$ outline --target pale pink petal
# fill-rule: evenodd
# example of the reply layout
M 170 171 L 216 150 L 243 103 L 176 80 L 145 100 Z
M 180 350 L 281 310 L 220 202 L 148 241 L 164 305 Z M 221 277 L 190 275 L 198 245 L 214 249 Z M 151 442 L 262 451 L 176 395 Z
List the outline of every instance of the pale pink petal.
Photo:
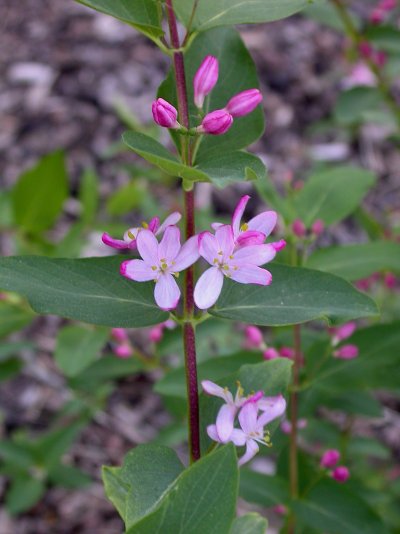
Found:
M 274 211 L 266 211 L 256 216 L 249 221 L 248 222 L 248 229 L 253 230 L 260 231 L 268 237 L 276 225 L 277 221 L 277 213 Z
M 173 276 L 169 273 L 165 273 L 161 276 L 160 276 L 155 286 L 154 294 L 157 305 L 162 309 L 167 311 L 173 309 L 177 306 L 180 296 L 180 290 Z
M 179 222 L 181 218 L 181 214 L 178 212 L 174 212 L 167 216 L 167 217 L 163 223 L 157 229 L 155 233 L 157 235 L 163 233 L 168 226 L 175 225 Z
M 221 441 L 225 443 L 228 442 L 233 430 L 234 426 L 234 421 L 236 413 L 236 408 L 234 405 L 224 404 L 220 409 L 217 416 L 216 423 L 217 431 Z
M 233 231 L 231 225 L 223 225 L 217 229 L 215 235 L 219 248 L 218 253 L 222 252 L 224 258 L 228 258 L 232 253 L 234 249 L 234 244 Z
M 211 224 L 211 227 L 215 230 L 216 230 L 221 226 L 223 226 L 223 223 L 215 222 Z
M 274 247 L 269 244 L 262 244 L 260 245 L 247 246 L 240 249 L 234 253 L 234 260 L 232 260 L 232 264 L 238 261 L 242 263 L 246 263 L 259 266 L 264 264 L 272 260 L 276 255 L 276 251 Z
M 184 243 L 174 261 L 173 269 L 177 272 L 179 272 L 185 269 L 197 261 L 200 255 L 199 251 L 198 240 L 198 236 L 193 236 Z
M 178 227 L 174 226 L 168 226 L 165 231 L 162 239 L 159 245 L 158 250 L 158 256 L 160 261 L 163 260 L 171 261 L 175 259 L 179 252 L 181 247 L 180 242 L 180 231 Z
M 228 403 L 233 403 L 233 399 L 232 395 L 229 390 L 218 385 L 209 380 L 205 380 L 201 382 L 201 384 L 203 389 L 206 394 L 219 397 L 223 399 Z
M 257 245 L 263 244 L 266 238 L 264 233 L 253 230 L 249 230 L 240 233 L 236 240 L 237 246 L 242 247 Z
M 236 240 L 238 236 L 240 231 L 240 225 L 243 214 L 250 197 L 249 195 L 244 195 L 239 201 L 234 211 L 234 213 L 232 219 L 232 225 L 234 237 Z
M 103 233 L 102 238 L 103 243 L 106 245 L 111 247 L 115 249 L 125 249 L 129 248 L 129 244 L 123 240 L 115 239 L 111 237 L 108 233 Z
M 242 430 L 238 429 L 233 429 L 230 439 L 236 446 L 241 446 L 245 445 L 246 441 L 246 436 L 244 432 Z
M 123 238 L 128 245 L 131 241 L 135 241 L 136 243 L 137 234 L 138 236 L 139 231 L 143 229 L 143 227 L 131 227 L 133 228 L 129 228 L 124 234 Z
M 137 244 L 138 250 L 143 260 L 151 266 L 155 266 L 159 265 L 158 254 L 158 243 L 156 238 L 150 230 L 144 229 L 138 232 L 137 239 Z
M 211 440 L 218 442 L 222 442 L 221 441 L 217 432 L 216 425 L 210 425 L 208 426 L 207 427 L 207 433 Z
M 237 263 L 238 270 L 230 270 L 231 277 L 234 281 L 245 284 L 255 284 L 264 286 L 269 285 L 272 281 L 272 277 L 271 273 L 267 270 L 254 265 L 248 264 L 243 264 Z
M 220 294 L 223 283 L 223 275 L 219 269 L 215 267 L 211 267 L 202 274 L 196 284 L 194 292 L 194 300 L 198 309 L 206 309 L 215 304 Z
M 207 231 L 201 233 L 198 237 L 199 251 L 200 255 L 209 263 L 214 266 L 214 259 L 220 257 L 218 254 L 219 249 L 218 243 L 214 235 Z
M 121 264 L 120 273 L 127 278 L 140 282 L 154 280 L 157 276 L 157 271 L 151 269 L 151 267 L 147 263 L 142 260 L 136 259 L 125 261 Z
M 159 229 L 160 221 L 158 216 L 154 217 L 153 217 L 148 224 L 148 229 L 155 234 L 159 233 L 156 231 Z
M 257 423 L 258 428 L 263 428 L 267 424 L 277 418 L 282 416 L 286 409 L 286 402 L 283 396 L 281 395 L 274 397 L 264 397 L 262 400 L 258 401 L 258 408 L 264 412 L 259 416 Z
M 255 440 L 248 440 L 246 444 L 246 451 L 244 455 L 239 459 L 238 463 L 239 467 L 243 465 L 252 459 L 257 453 L 259 451 L 259 447 Z
M 258 410 L 257 406 L 253 403 L 246 403 L 241 409 L 238 416 L 239 422 L 242 429 L 246 435 L 250 435 L 251 433 L 256 431 L 257 427 L 257 414 Z

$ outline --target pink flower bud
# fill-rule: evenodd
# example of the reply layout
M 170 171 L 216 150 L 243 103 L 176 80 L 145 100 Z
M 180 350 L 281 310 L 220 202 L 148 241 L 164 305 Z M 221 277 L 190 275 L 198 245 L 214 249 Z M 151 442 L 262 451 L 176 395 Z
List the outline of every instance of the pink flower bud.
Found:
M 270 347 L 263 352 L 263 358 L 268 361 L 271 360 L 281 357 L 280 356 L 278 352 L 275 348 Z
M 200 127 L 197 128 L 197 131 L 201 133 L 207 133 L 213 135 L 219 135 L 223 134 L 232 126 L 233 120 L 232 115 L 225 110 L 221 109 L 209 113 L 205 116 Z
M 397 2 L 397 0 L 381 0 L 378 5 L 378 6 L 381 10 L 389 12 L 396 8 Z
M 204 59 L 194 77 L 193 85 L 194 89 L 194 102 L 197 107 L 202 109 L 205 97 L 211 92 L 218 80 L 218 59 L 208 54 Z
M 123 342 L 128 340 L 128 335 L 125 330 L 126 329 L 120 328 L 114 328 L 111 330 L 111 334 L 114 339 L 119 342 Z
M 304 224 L 300 219 L 296 219 L 292 224 L 292 230 L 295 236 L 299 238 L 304 238 L 306 234 L 306 228 Z
M 287 509 L 283 504 L 279 504 L 273 507 L 273 512 L 274 512 L 279 515 L 286 515 L 287 511 Z
M 286 420 L 282 422 L 280 426 L 282 432 L 286 434 L 290 434 L 292 426 L 290 421 Z
M 176 108 L 162 98 L 158 98 L 157 100 L 153 101 L 152 106 L 152 112 L 154 121 L 160 126 L 175 129 L 181 127 L 177 121 L 177 112 Z
M 349 469 L 347 467 L 343 466 L 338 466 L 332 471 L 331 475 L 333 479 L 340 483 L 344 483 L 345 482 L 349 479 L 350 475 Z
M 114 349 L 114 354 L 120 358 L 128 358 L 133 355 L 133 350 L 131 346 L 127 344 L 123 344 L 118 346 Z
M 394 289 L 396 286 L 396 276 L 392 273 L 386 273 L 384 277 L 384 283 L 387 289 Z
M 371 24 L 378 25 L 382 23 L 384 21 L 385 17 L 385 13 L 382 9 L 378 8 L 375 8 L 371 13 L 369 17 Z
M 281 357 L 287 358 L 289 359 L 293 359 L 295 355 L 295 352 L 293 348 L 284 346 L 279 349 L 279 353 Z
M 246 115 L 252 112 L 262 100 L 262 96 L 261 92 L 257 89 L 250 89 L 242 92 L 238 94 L 231 98 L 225 108 L 233 117 L 238 117 Z
M 387 60 L 387 54 L 383 51 L 375 51 L 372 58 L 375 64 L 380 68 L 381 68 L 386 64 Z
M 297 423 L 297 428 L 300 430 L 306 428 L 308 426 L 308 422 L 307 419 L 303 418 L 300 418 Z
M 330 449 L 330 450 L 325 451 L 322 457 L 320 462 L 320 466 L 323 468 L 333 468 L 338 462 L 340 458 L 340 454 L 338 450 L 334 449 Z
M 350 322 L 333 329 L 332 327 L 331 332 L 333 336 L 332 339 L 332 343 L 335 345 L 339 343 L 341 341 L 348 338 L 355 332 L 356 328 L 356 323 L 354 322 Z
M 313 224 L 312 223 L 311 230 L 314 236 L 319 237 L 317 236 L 321 235 L 324 229 L 324 223 L 321 219 L 317 219 Z
M 362 41 L 359 45 L 359 51 L 362 57 L 363 56 L 365 58 L 371 58 L 373 52 L 373 48 L 371 44 L 367 41 Z
M 357 357 L 359 353 L 359 350 L 357 346 L 349 344 L 350 345 L 345 345 L 333 352 L 334 357 L 341 359 L 348 360 L 353 359 Z
M 278 252 L 282 250 L 286 247 L 286 241 L 283 239 L 280 240 L 276 242 L 271 242 L 270 245 Z
M 150 341 L 154 343 L 158 343 L 162 338 L 163 336 L 164 324 L 159 324 L 161 325 L 157 325 L 150 329 L 149 336 Z
M 245 330 L 246 346 L 250 347 L 251 348 L 258 348 L 263 342 L 263 335 L 261 331 L 258 327 L 249 325 L 251 326 L 246 326 Z

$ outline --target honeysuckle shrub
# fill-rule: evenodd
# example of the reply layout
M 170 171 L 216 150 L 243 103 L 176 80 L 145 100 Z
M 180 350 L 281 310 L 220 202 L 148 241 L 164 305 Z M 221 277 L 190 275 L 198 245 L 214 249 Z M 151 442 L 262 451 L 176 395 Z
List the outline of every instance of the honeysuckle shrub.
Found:
M 125 523 L 125 532 L 224 533 L 266 532 L 268 521 L 256 512 L 237 517 L 238 497 L 270 510 L 281 522 L 283 533 L 386 533 L 399 526 L 398 483 L 391 484 L 391 451 L 374 437 L 359 436 L 353 430 L 355 418 L 381 416 L 383 407 L 373 392 L 381 388 L 398 393 L 399 338 L 398 281 L 400 246 L 394 235 L 365 212 L 356 220 L 368 230 L 370 241 L 362 244 L 319 247 L 330 227 L 357 213 L 366 194 L 376 185 L 377 176 L 358 165 L 339 165 L 312 171 L 300 189 L 296 180 L 288 183 L 284 195 L 272 183 L 260 158 L 245 150 L 264 132 L 262 97 L 254 64 L 234 24 L 265 23 L 292 15 L 311 4 L 305 0 L 259 0 L 248 4 L 234 0 L 227 5 L 220 0 L 147 2 L 115 0 L 86 0 L 81 3 L 124 21 L 153 41 L 171 60 L 171 68 L 147 112 L 158 127 L 170 130 L 171 143 L 160 143 L 157 131 L 129 131 L 123 134 L 124 144 L 153 167 L 141 167 L 154 182 L 166 175 L 180 183 L 182 209 L 163 213 L 145 208 L 148 223 L 133 217 L 130 229 L 106 224 L 97 217 L 98 177 L 91 169 L 83 174 L 79 188 L 80 216 L 58 245 L 45 234 L 56 222 L 69 191 L 62 152 L 51 153 L 19 178 L 10 195 L 1 201 L 8 206 L 3 223 L 14 229 L 16 255 L 0 259 L 0 287 L 4 292 L 0 305 L 2 337 L 30 323 L 39 314 L 55 314 L 75 321 L 59 329 L 54 359 L 66 377 L 73 397 L 64 410 L 74 416 L 70 429 L 56 429 L 35 441 L 17 435 L 0 443 L 0 455 L 13 482 L 7 495 L 7 507 L 13 514 L 31 508 L 49 484 L 86 485 L 87 477 L 62 462 L 62 454 L 110 392 L 109 382 L 116 378 L 153 369 L 163 370 L 153 389 L 162 397 L 172 420 L 153 443 L 138 446 L 121 459 L 121 466 L 103 467 L 104 490 Z M 207 182 L 221 189 L 232 183 L 250 181 L 266 207 L 253 217 L 245 212 L 250 195 L 238 195 L 234 212 L 223 221 L 206 212 L 207 225 L 199 226 L 195 194 L 197 182 Z M 6 378 L 22 369 L 18 351 L 33 347 L 5 342 L 1 350 L 0 374 Z M 383 60 L 373 47 L 368 52 L 357 23 L 351 46 L 362 54 L 368 67 L 379 83 Z M 105 257 L 78 259 L 91 231 L 101 228 Z M 311 16 L 325 17 L 336 8 L 343 25 L 348 16 L 346 3 L 317 1 L 307 10 Z M 107 205 L 110 215 L 130 212 L 129 191 L 117 191 Z M 380 3 L 370 23 L 386 22 L 394 7 Z M 143 352 L 130 329 L 146 328 L 150 352 Z M 389 85 L 377 84 L 387 106 L 394 111 L 396 104 Z M 389 319 L 379 321 L 379 308 L 366 292 L 371 290 Z M 133 190 L 152 198 L 148 184 Z M 189 451 L 178 456 L 174 447 L 184 443 Z M 333 424 L 335 411 L 341 414 L 340 424 Z

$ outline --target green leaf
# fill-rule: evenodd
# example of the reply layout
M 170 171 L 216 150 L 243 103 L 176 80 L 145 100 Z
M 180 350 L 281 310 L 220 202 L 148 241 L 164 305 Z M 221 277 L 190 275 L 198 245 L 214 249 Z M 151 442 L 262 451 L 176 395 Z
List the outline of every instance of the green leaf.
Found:
M 11 358 L 6 361 L 0 362 L 0 381 L 8 380 L 18 374 L 21 370 L 23 366 L 23 362 L 17 358 Z
M 35 311 L 42 314 L 54 314 L 89 323 L 117 327 L 138 327 L 147 326 L 165 321 L 168 317 L 167 313 L 162 311 L 156 306 L 153 295 L 154 285 L 150 283 L 136 283 L 128 280 L 119 274 L 121 257 L 79 259 L 75 260 L 28 256 L 0 258 L 0 288 L 20 293 L 26 296 Z
M 370 298 L 354 289 L 352 285 L 340 278 L 330 274 L 303 268 L 275 264 L 268 267 L 273 276 L 272 285 L 263 287 L 236 283 L 225 279 L 222 293 L 214 307 L 208 312 L 218 317 L 264 326 L 276 326 L 302 323 L 316 319 L 324 319 L 331 323 L 349 320 L 354 318 L 376 316 L 378 312 L 376 305 Z
M 76 0 L 80 3 L 103 13 L 110 15 L 131 25 L 154 40 L 163 35 L 157 2 L 145 0 Z
M 50 469 L 48 475 L 49 480 L 55 485 L 70 489 L 79 489 L 87 486 L 91 484 L 92 480 L 90 476 L 78 469 L 73 466 L 60 464 L 53 465 Z
M 119 189 L 108 198 L 107 203 L 107 210 L 110 215 L 121 215 L 127 213 L 141 204 L 146 193 L 146 191 L 135 182 L 130 182 Z
M 395 242 L 387 241 L 374 241 L 369 243 L 341 246 L 335 246 L 317 250 L 307 259 L 307 267 L 330 272 L 352 281 L 365 278 L 376 272 L 387 270 L 395 272 L 400 272 L 400 244 Z
M 328 225 L 335 223 L 343 219 L 352 213 L 358 206 L 370 188 L 374 185 L 376 178 L 372 172 L 357 167 L 343 166 L 338 167 L 316 173 L 309 177 L 303 188 L 294 199 L 294 205 L 298 213 L 298 217 L 302 219 L 308 227 L 317 219 L 321 219 Z
M 332 3 L 328 0 L 325 0 L 320 2 L 314 2 L 302 12 L 303 14 L 308 17 L 335 30 L 344 32 L 345 28 L 341 19 Z M 358 28 L 360 27 L 360 19 L 353 14 L 347 11 L 348 16 L 350 16 L 354 25 Z
M 400 31 L 396 28 L 392 26 L 383 26 L 370 26 L 365 33 L 365 38 L 372 44 L 376 46 L 379 50 L 383 50 L 389 53 L 396 54 L 400 54 Z
M 23 309 L 19 306 L 17 306 L 5 301 L 0 301 L 0 338 L 5 336 L 15 331 L 23 328 L 31 322 L 35 316 L 31 311 Z
M 204 156 L 198 163 L 198 168 L 205 173 L 209 177 L 211 182 L 215 185 L 222 188 L 236 181 L 249 180 L 253 180 L 265 178 L 266 172 L 264 165 L 258 157 L 243 151 L 229 152 L 223 153 L 209 157 Z
M 231 529 L 230 534 L 266 534 L 268 525 L 268 521 L 257 513 L 253 512 L 244 515 L 235 519 L 232 525 Z
M 319 532 L 325 532 L 328 534 L 361 534 L 388 534 L 388 531 L 377 514 L 360 498 L 352 493 L 343 485 L 338 485 L 335 481 L 329 480 L 323 480 L 315 486 L 308 494 L 306 499 L 293 502 L 292 505 L 297 518 L 303 523 L 309 527 L 314 528 Z
M 31 452 L 23 445 L 25 444 L 15 442 L 13 438 L 13 440 L 7 440 L 0 441 L 0 457 L 7 465 L 15 467 L 22 470 L 29 470 L 33 466 L 35 461 L 33 456 Z
M 56 465 L 58 465 L 61 457 L 68 449 L 72 444 L 85 426 L 84 421 L 76 421 L 66 426 L 54 429 L 42 436 L 36 441 L 31 443 L 32 449 L 38 463 L 50 470 Z
M 54 223 L 59 215 L 65 200 L 68 194 L 68 182 L 63 152 L 58 151 L 44 157 L 32 168 L 22 174 L 15 186 L 13 192 L 13 206 L 15 221 L 24 231 L 35 233 L 39 233 L 51 227 Z
M 342 92 L 338 98 L 334 110 L 334 115 L 339 124 L 347 126 L 359 122 L 363 121 L 365 112 L 375 108 L 382 102 L 382 97 L 380 92 L 377 88 L 361 86 L 363 87 L 355 87 Z
M 93 387 L 94 385 L 102 382 L 114 380 L 126 376 L 130 376 L 142 370 L 144 365 L 135 357 L 126 359 L 117 358 L 115 355 L 110 355 L 102 357 L 93 363 L 77 376 L 72 378 L 69 382 L 72 388 L 83 389 Z
M 190 123 L 192 127 L 200 123 L 197 110 L 194 105 L 193 98 L 193 78 L 202 61 L 206 55 L 214 55 L 219 61 L 219 81 L 205 101 L 205 108 L 206 112 L 224 107 L 232 96 L 246 89 L 258 87 L 258 79 L 255 64 L 236 30 L 228 27 L 211 30 L 198 35 L 189 49 L 185 54 L 185 65 L 189 107 Z M 211 157 L 223 155 L 234 150 L 245 148 L 255 141 L 262 135 L 264 128 L 264 120 L 262 110 L 260 106 L 247 116 L 235 119 L 233 125 L 226 134 L 218 136 L 203 136 L 194 164 L 201 166 L 203 161 L 207 161 Z M 159 89 L 159 96 L 176 105 L 177 103 L 174 76 L 171 70 L 168 76 Z M 199 5 L 204 7 L 207 2 L 200 0 Z
M 27 476 L 18 477 L 13 480 L 9 489 L 6 495 L 5 501 L 7 510 L 11 515 L 16 515 L 31 509 L 42 497 L 45 491 L 45 486 L 44 481 L 25 475 Z
M 122 518 L 125 518 L 126 501 L 130 492 L 130 485 L 124 481 L 121 475 L 121 467 L 116 467 L 102 466 L 102 478 L 104 486 L 104 490 L 108 499 L 110 500 L 115 507 Z
M 276 505 L 289 503 L 289 486 L 286 480 L 277 476 L 268 476 L 246 469 L 242 469 L 240 475 L 240 487 L 239 492 L 241 497 L 247 501 L 265 507 L 271 507 Z
M 58 332 L 57 341 L 54 357 L 59 367 L 67 377 L 71 377 L 76 376 L 85 369 L 97 359 L 100 351 L 106 342 L 109 336 L 109 329 L 90 329 L 79 326 L 66 326 Z
M 99 200 L 99 180 L 97 175 L 93 169 L 87 169 L 82 176 L 79 191 L 79 197 L 82 207 L 81 221 L 85 225 L 89 225 L 94 222 Z
M 251 2 L 240 0 L 201 0 L 198 4 L 194 17 L 192 26 L 194 30 L 203 32 L 207 29 L 219 26 L 224 26 L 251 23 L 263 23 L 278 20 L 290 16 L 304 8 L 309 4 L 308 0 L 252 0 Z M 194 0 L 175 0 L 174 3 L 175 10 L 185 25 L 189 22 L 193 8 Z
M 164 494 L 157 507 L 148 515 L 129 529 L 126 534 L 153 534 L 157 533 L 192 534 L 228 534 L 235 515 L 238 486 L 238 469 L 234 445 L 229 444 L 197 461 L 180 475 Z

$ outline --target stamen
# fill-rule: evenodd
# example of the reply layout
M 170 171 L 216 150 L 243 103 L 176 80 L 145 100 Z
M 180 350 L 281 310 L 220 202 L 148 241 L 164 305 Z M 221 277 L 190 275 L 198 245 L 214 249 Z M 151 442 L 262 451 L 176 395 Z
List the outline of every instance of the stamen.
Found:
M 135 240 L 135 236 L 133 234 L 130 230 L 128 230 L 127 235 L 133 240 Z
M 229 271 L 229 266 L 226 264 L 225 264 L 222 266 L 223 270 L 228 271 Z
M 219 252 L 218 250 L 218 255 L 222 256 L 223 255 L 223 251 L 221 249 Z
M 243 223 L 241 227 L 240 226 L 240 230 L 244 232 L 248 230 L 248 225 L 247 223 Z
M 148 223 L 144 221 L 141 223 L 143 228 L 148 229 L 149 227 Z
M 229 259 L 233 260 L 231 259 L 234 259 L 234 257 L 235 256 L 231 255 L 230 254 Z
M 151 268 L 154 272 L 155 271 L 157 270 L 157 266 L 151 266 Z

